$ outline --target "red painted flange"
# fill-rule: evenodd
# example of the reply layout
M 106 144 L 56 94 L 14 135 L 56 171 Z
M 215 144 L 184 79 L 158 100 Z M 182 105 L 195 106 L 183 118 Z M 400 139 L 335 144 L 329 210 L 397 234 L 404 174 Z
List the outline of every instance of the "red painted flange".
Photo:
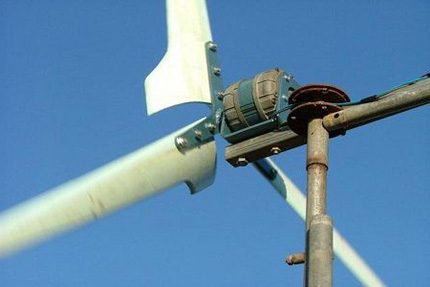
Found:
M 288 124 L 291 130 L 301 135 L 306 135 L 308 123 L 311 119 L 318 118 L 322 118 L 328 114 L 343 110 L 340 106 L 334 104 L 347 102 L 351 101 L 345 92 L 338 88 L 330 85 L 318 84 L 314 84 L 301 87 L 292 93 L 289 98 L 289 103 L 298 105 L 292 109 L 288 117 Z
M 290 95 L 289 100 L 289 104 L 297 104 L 311 102 L 319 101 L 323 101 L 331 103 L 340 103 L 349 102 L 350 100 L 346 93 L 340 89 L 332 85 L 318 84 L 309 85 L 303 86 L 296 90 Z
M 342 110 L 342 108 L 333 104 L 327 102 L 319 101 L 317 102 L 310 102 L 302 104 L 293 109 L 290 113 L 288 117 L 288 124 L 291 130 L 295 132 L 300 135 L 306 135 L 309 120 L 316 118 L 322 118 L 326 115 Z

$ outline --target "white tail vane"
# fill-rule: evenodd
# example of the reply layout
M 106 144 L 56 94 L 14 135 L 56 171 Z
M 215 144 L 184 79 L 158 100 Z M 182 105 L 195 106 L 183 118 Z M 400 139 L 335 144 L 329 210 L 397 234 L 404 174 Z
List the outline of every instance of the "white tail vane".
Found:
M 205 43 L 212 40 L 206 5 L 205 0 L 166 0 L 168 32 L 168 44 L 167 51 L 160 63 L 145 80 L 145 89 L 147 110 L 148 116 L 163 109 L 176 105 L 184 103 L 195 102 L 211 103 L 211 100 L 205 50 Z
M 198 148 L 182 153 L 176 148 L 174 140 L 176 136 L 182 133 L 196 123 L 192 124 L 149 145 L 83 176 L 44 193 L 17 206 L 5 211 L 0 214 L 0 257 L 8 254 L 48 238 L 56 234 L 94 220 L 132 203 L 184 182 L 188 185 L 193 192 L 200 190 L 212 184 L 215 173 L 216 150 L 214 141 L 202 145 Z

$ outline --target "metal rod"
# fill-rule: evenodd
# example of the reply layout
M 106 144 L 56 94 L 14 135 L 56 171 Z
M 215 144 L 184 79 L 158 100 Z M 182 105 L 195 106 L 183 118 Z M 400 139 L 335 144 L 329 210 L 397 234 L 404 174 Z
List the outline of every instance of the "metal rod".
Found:
M 296 253 L 288 256 L 286 260 L 286 262 L 288 265 L 292 265 L 303 264 L 305 262 L 306 258 L 306 256 L 304 252 L 300 252 L 302 253 Z
M 322 124 L 322 118 L 318 118 L 309 120 L 307 134 L 307 198 L 306 221 L 306 249 L 307 259 L 305 262 L 305 286 L 313 287 L 320 286 L 318 287 L 332 286 L 332 260 L 333 256 L 332 231 L 333 229 L 331 220 L 326 214 L 326 185 L 328 165 L 328 146 L 329 134 Z

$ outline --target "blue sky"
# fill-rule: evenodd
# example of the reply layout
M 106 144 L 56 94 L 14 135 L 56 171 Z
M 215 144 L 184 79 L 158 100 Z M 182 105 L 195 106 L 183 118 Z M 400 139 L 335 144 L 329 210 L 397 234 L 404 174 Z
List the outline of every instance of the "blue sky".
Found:
M 0 1 L 0 135 L 0 211 L 136 149 L 206 114 L 208 108 L 192 105 L 179 107 L 148 117 L 143 96 L 143 80 L 161 59 L 166 47 L 166 34 L 164 2 L 159 0 L 128 1 Z M 217 178 L 213 186 L 192 197 L 184 185 L 56 238 L 0 262 L 0 286 L 301 286 L 303 275 L 303 266 L 288 267 L 283 261 L 287 255 L 304 249 L 304 224 L 252 167 L 235 169 L 222 159 L 226 144 L 218 137 L 218 165 Z M 280 67 L 293 74 L 299 83 L 331 83 L 343 88 L 355 100 L 383 91 L 428 72 L 430 60 L 429 1 L 283 1 L 267 0 L 263 1 L 209 1 L 208 6 L 214 40 L 218 42 L 225 85 L 274 67 Z M 336 226 L 389 286 L 427 286 L 430 276 L 427 266 L 430 250 L 428 173 L 430 169 L 429 130 L 429 107 L 423 107 L 362 127 L 330 141 L 330 165 L 328 183 L 328 209 Z M 275 159 L 301 189 L 305 189 L 305 151 L 303 147 L 279 155 Z M 342 264 L 335 260 L 335 286 L 360 286 Z

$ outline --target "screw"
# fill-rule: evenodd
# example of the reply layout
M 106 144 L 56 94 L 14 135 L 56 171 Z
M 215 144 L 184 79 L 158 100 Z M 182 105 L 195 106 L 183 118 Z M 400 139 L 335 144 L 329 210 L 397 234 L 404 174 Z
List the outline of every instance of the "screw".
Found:
M 286 81 L 291 81 L 293 78 L 293 76 L 288 74 L 285 74 L 284 77 L 284 79 L 288 80 Z
M 241 157 L 237 159 L 236 164 L 239 166 L 246 166 L 248 164 L 248 160 L 245 158 Z
M 216 125 L 212 123 L 206 123 L 205 126 L 209 131 L 209 132 L 214 133 L 216 129 Z
M 217 44 L 216 44 L 212 42 L 209 44 L 209 49 L 214 52 L 218 51 L 217 50 Z
M 282 150 L 278 147 L 276 146 L 274 147 L 272 147 L 270 151 L 271 151 L 271 154 L 276 155 L 280 153 L 281 153 Z
M 197 140 L 201 140 L 202 138 L 202 134 L 203 136 L 202 132 L 203 131 L 201 131 L 197 129 L 197 130 L 194 131 L 195 137 Z
M 182 149 L 186 147 L 188 143 L 187 139 L 186 139 L 182 137 L 177 137 L 175 140 L 176 146 L 180 149 Z
M 213 69 L 214 73 L 216 76 L 220 76 L 221 74 L 221 68 L 217 67 L 214 67 Z
M 286 103 L 288 101 L 288 97 L 284 94 L 283 93 L 281 97 Z

